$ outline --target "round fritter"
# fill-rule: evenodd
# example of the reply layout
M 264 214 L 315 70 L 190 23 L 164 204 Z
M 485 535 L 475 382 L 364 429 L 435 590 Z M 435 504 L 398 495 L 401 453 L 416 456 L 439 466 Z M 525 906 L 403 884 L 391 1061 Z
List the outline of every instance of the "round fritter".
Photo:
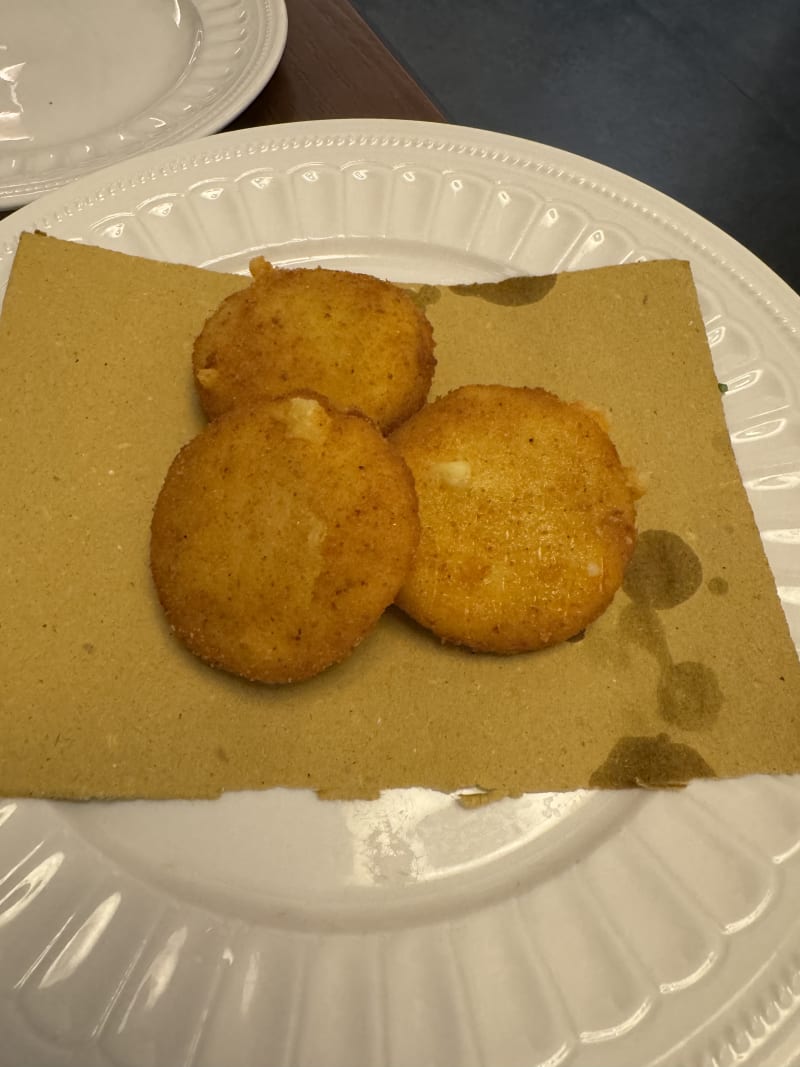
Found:
M 633 475 L 623 467 L 599 416 L 578 404 L 567 404 L 542 389 L 467 385 L 426 406 L 391 436 L 413 473 L 418 496 L 422 534 L 412 569 L 397 598 L 397 605 L 444 640 L 480 651 L 511 653 L 539 649 L 576 635 L 605 610 L 618 588 L 635 543 L 635 497 L 639 495 Z
M 428 395 L 435 366 L 433 337 L 430 323 L 405 290 L 368 275 L 325 269 L 276 269 L 260 257 L 251 262 L 252 282 L 248 287 L 229 296 L 208 319 L 194 344 L 193 359 L 196 386 L 204 412 L 211 420 L 237 404 L 259 396 L 273 397 L 310 390 L 325 396 L 343 410 L 357 410 L 371 418 L 387 433 L 420 408 Z
M 369 419 L 339 412 L 320 397 L 296 396 L 242 405 L 215 420 L 181 450 L 170 467 L 155 506 L 151 531 L 151 568 L 158 595 L 173 631 L 193 653 L 212 664 L 255 681 L 282 682 L 304 679 L 345 658 L 364 637 L 392 601 L 408 572 L 420 532 L 413 480 L 405 463 Z

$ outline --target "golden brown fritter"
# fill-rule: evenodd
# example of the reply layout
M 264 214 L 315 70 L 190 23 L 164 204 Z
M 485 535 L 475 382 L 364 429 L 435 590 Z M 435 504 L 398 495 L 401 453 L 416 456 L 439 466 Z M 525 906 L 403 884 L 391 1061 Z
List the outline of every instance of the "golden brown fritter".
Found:
M 194 345 L 193 360 L 197 390 L 205 413 L 211 420 L 237 404 L 261 396 L 278 396 L 309 390 L 322 394 L 343 410 L 357 409 L 371 418 L 387 433 L 421 407 L 430 389 L 435 364 L 433 335 L 429 321 L 403 289 L 368 275 L 325 269 L 275 269 L 260 257 L 251 262 L 252 284 L 227 298 L 209 318 Z
M 420 533 L 413 481 L 405 463 L 369 419 L 340 412 L 323 399 L 307 395 L 240 405 L 213 422 L 184 447 L 172 463 L 154 509 L 151 533 L 151 566 L 157 592 L 173 630 L 190 650 L 211 664 L 256 681 L 281 682 L 304 679 L 347 657 L 392 601 L 407 574 Z
M 578 404 L 567 404 L 542 389 L 476 385 L 460 388 L 426 406 L 391 436 L 413 473 L 418 494 L 422 534 L 412 571 L 397 597 L 398 606 L 445 641 L 482 651 L 509 653 L 539 649 L 576 635 L 605 610 L 618 588 L 635 543 L 635 498 L 639 494 L 632 474 L 624 468 L 598 416 Z

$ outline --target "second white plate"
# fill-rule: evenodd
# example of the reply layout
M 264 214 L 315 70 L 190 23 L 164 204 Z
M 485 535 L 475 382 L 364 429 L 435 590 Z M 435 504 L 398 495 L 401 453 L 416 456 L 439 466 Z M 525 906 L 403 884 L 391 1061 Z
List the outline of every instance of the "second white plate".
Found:
M 240 112 L 271 78 L 286 45 L 287 18 L 284 0 L 94 0 L 66 4 L 62 0 L 4 0 L 0 32 L 0 210 L 16 207 L 81 175 L 154 148 L 219 130 Z

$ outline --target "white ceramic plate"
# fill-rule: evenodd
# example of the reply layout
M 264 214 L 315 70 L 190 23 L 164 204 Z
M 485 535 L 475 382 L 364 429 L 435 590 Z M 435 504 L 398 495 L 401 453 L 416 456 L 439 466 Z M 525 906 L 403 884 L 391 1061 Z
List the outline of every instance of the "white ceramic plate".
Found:
M 222 128 L 256 96 L 273 74 L 283 52 L 287 31 L 285 0 L 79 0 L 3 0 L 0 21 L 0 210 L 15 207 L 89 172 L 161 146 L 195 138 Z
M 450 797 L 422 790 L 394 791 L 375 802 L 327 803 L 299 790 L 233 794 L 214 802 L 64 804 L 7 800 L 0 812 L 0 1065 L 236 1065 L 534 1067 L 714 1067 L 786 1065 L 800 1049 L 800 779 L 750 778 L 726 783 L 697 783 L 680 793 L 535 795 L 465 812 Z M 236 271 L 257 251 L 280 263 L 322 263 L 433 283 L 490 279 L 665 256 L 690 258 L 695 272 L 737 456 L 796 639 L 800 634 L 800 506 L 799 299 L 754 257 L 690 211 L 620 174 L 545 146 L 477 130 L 374 120 L 301 124 L 221 135 L 113 167 L 25 208 L 0 225 L 0 287 L 4 284 L 20 229 L 39 229 L 133 253 Z

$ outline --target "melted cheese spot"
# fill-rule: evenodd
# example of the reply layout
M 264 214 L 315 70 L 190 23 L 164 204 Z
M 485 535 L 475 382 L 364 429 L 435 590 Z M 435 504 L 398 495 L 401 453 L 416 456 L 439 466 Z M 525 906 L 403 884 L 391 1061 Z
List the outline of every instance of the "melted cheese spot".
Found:
M 471 464 L 463 459 L 454 461 L 435 463 L 431 465 L 431 470 L 434 475 L 443 484 L 454 487 L 464 487 L 470 484 L 472 476 Z
M 303 439 L 313 443 L 320 443 L 324 441 L 327 435 L 330 421 L 329 417 L 323 406 L 316 399 L 309 397 L 293 397 L 286 402 L 285 409 L 279 417 L 286 425 L 288 436 Z

